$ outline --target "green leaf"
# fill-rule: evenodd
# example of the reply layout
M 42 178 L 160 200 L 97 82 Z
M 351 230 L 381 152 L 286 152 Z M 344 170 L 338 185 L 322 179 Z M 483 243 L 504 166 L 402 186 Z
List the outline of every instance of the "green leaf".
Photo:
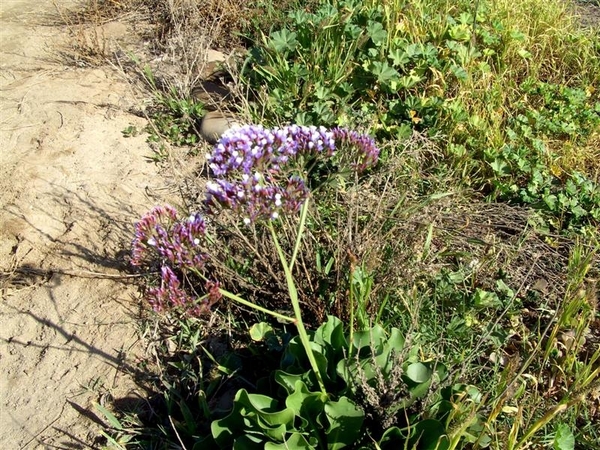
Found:
M 277 370 L 275 373 L 275 381 L 285 389 L 288 395 L 292 394 L 295 390 L 295 386 L 297 381 L 302 381 L 304 376 L 300 375 L 292 374 L 287 373 L 282 370 Z
M 380 22 L 373 21 L 369 21 L 367 27 L 367 33 L 368 35 L 376 46 L 380 46 L 384 43 L 387 38 L 387 32 L 383 26 Z
M 305 450 L 314 449 L 315 447 L 311 446 L 304 436 L 298 432 L 294 432 L 289 438 L 285 439 L 283 443 L 277 444 L 271 442 L 267 442 L 264 447 L 265 450 Z
M 501 177 L 504 176 L 510 175 L 510 167 L 503 159 L 497 158 L 492 162 L 491 161 L 490 166 L 494 172 Z
M 393 62 L 394 66 L 403 68 L 405 64 L 406 64 L 410 62 L 410 58 L 409 57 L 403 50 L 399 49 L 394 50 L 388 54 L 388 56 Z
M 413 437 L 410 441 L 408 448 L 414 448 L 420 450 L 447 450 L 450 446 L 450 442 L 446 434 L 446 431 L 442 423 L 433 419 L 427 419 L 417 423 L 412 429 L 413 433 Z
M 327 399 L 325 395 L 320 392 L 310 392 L 306 386 L 302 381 L 297 381 L 295 387 L 295 392 L 288 396 L 286 400 L 286 406 L 294 411 L 295 415 L 301 419 L 303 423 L 303 429 L 310 425 L 310 429 L 317 431 L 323 428 L 324 424 L 321 418 L 324 408 L 325 403 Z
M 233 450 L 263 450 L 265 444 L 263 435 L 254 433 L 256 434 L 249 434 L 243 435 L 237 438 L 232 446 Z
M 449 35 L 453 40 L 458 41 L 467 42 L 471 37 L 471 26 L 464 24 L 458 24 L 460 25 L 455 25 L 451 27 L 449 31 Z
M 478 308 L 498 308 L 502 306 L 502 303 L 498 297 L 496 293 L 483 290 L 477 287 L 474 297 L 474 305 Z
M 360 351 L 363 347 L 372 347 L 377 355 L 382 352 L 386 337 L 385 330 L 379 325 L 374 325 L 371 329 L 362 331 L 355 332 L 353 338 L 353 344 L 356 349 Z
M 521 49 L 517 51 L 518 55 L 525 59 L 529 59 L 533 56 L 528 50 L 524 49 Z
M 251 443 L 256 441 L 249 436 L 253 432 L 274 440 L 282 440 L 287 430 L 293 428 L 294 412 L 291 408 L 286 408 L 280 411 L 277 410 L 277 401 L 270 397 L 258 394 L 250 394 L 244 389 L 240 389 L 234 399 L 234 407 L 231 413 L 223 419 L 213 421 L 211 425 L 211 431 L 215 440 L 220 447 L 230 447 L 235 442 L 234 448 L 244 448 L 241 442 L 246 442 L 249 438 Z M 238 436 L 242 436 L 242 440 L 238 442 Z
M 562 423 L 558 425 L 553 443 L 553 450 L 573 450 L 575 446 L 575 438 L 571 430 L 568 425 Z
M 109 411 L 101 405 L 97 403 L 94 403 L 94 407 L 104 415 L 104 416 L 108 421 L 112 427 L 118 430 L 122 430 L 124 429 L 122 425 L 118 419 Z
M 337 402 L 331 401 L 327 402 L 324 407 L 330 426 L 326 432 L 328 445 L 328 450 L 335 450 L 340 449 L 348 445 L 354 444 L 361 432 L 364 416 L 364 412 L 356 405 L 352 401 L 345 397 L 341 397 Z
M 459 81 L 464 81 L 468 80 L 468 73 L 463 67 L 456 64 L 451 64 L 450 69 L 455 76 Z
M 251 339 L 258 342 L 262 341 L 269 335 L 273 334 L 273 328 L 268 324 L 264 322 L 260 322 L 255 324 L 250 328 L 249 332 Z
M 327 322 L 321 325 L 316 331 L 314 335 L 314 342 L 326 348 L 328 347 L 332 351 L 333 355 L 341 355 L 344 351 L 348 349 L 348 344 L 344 335 L 343 324 L 339 319 L 333 316 L 328 316 Z
M 421 363 L 413 363 L 408 366 L 406 370 L 406 376 L 416 383 L 425 383 L 431 379 L 432 372 L 430 368 L 425 365 Z
M 392 328 L 390 337 L 387 342 L 388 346 L 393 350 L 397 352 L 401 352 L 404 348 L 405 341 L 404 337 L 401 333 L 397 328 Z
M 292 32 L 285 29 L 271 33 L 270 38 L 269 46 L 273 48 L 275 51 L 285 53 L 295 50 L 298 44 L 297 37 L 297 33 L 293 32 Z
M 406 442 L 406 438 L 402 432 L 399 428 L 394 426 L 389 428 L 385 431 L 378 444 L 383 450 L 388 449 L 392 450 L 393 449 L 401 448 Z
M 374 61 L 371 65 L 370 72 L 377 77 L 377 81 L 382 84 L 385 84 L 393 80 L 399 80 L 400 75 L 397 71 L 386 62 Z
M 571 211 L 576 218 L 580 218 L 585 216 L 589 213 L 586 210 L 579 205 L 577 205 L 573 207 L 572 206 Z

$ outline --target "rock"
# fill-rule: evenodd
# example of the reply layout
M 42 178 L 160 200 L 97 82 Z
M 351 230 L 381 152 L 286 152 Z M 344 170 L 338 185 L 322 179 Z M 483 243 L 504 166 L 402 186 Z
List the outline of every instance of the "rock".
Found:
M 224 132 L 234 126 L 239 126 L 242 124 L 232 114 L 221 112 L 223 111 L 210 111 L 203 117 L 200 128 L 200 132 L 203 138 L 207 140 L 209 143 L 214 144 L 218 141 Z
M 194 100 L 204 103 L 205 108 L 211 111 L 218 110 L 226 101 L 231 100 L 231 93 L 227 87 L 220 83 L 212 81 L 202 81 L 199 86 L 192 89 L 191 96 Z

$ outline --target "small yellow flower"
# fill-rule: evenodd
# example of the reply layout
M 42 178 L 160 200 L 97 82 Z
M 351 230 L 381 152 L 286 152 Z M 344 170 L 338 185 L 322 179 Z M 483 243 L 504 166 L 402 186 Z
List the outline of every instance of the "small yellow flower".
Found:
M 419 124 L 421 121 L 422 123 L 422 118 L 420 118 L 417 116 L 417 112 L 414 110 L 410 110 L 409 113 L 410 116 L 412 121 L 415 124 Z
M 592 96 L 595 93 L 596 89 L 592 86 L 588 86 L 585 91 L 588 98 Z

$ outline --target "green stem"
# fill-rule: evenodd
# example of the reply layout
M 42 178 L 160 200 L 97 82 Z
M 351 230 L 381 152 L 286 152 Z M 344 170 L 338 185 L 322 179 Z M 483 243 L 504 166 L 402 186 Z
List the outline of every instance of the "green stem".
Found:
M 301 243 L 305 225 L 308 209 L 308 198 L 303 205 L 301 209 L 300 221 L 297 234 L 296 240 L 293 251 L 292 256 L 289 263 L 289 268 L 290 272 L 292 272 L 299 248 Z
M 248 301 L 230 292 L 223 289 L 219 289 L 219 292 L 225 297 L 232 300 L 245 306 L 250 307 L 259 311 L 273 316 L 277 318 L 289 322 L 294 323 L 298 320 L 292 317 L 286 316 L 262 307 L 254 303 Z
M 349 295 L 350 311 L 349 338 L 350 344 L 349 353 L 349 357 L 352 357 L 352 351 L 354 347 L 353 343 L 354 327 L 354 288 L 353 286 L 354 274 L 351 268 L 350 278 Z
M 248 301 L 228 291 L 223 289 L 219 289 L 219 292 L 225 297 L 245 306 L 252 308 L 259 311 L 273 316 L 278 319 L 288 322 L 294 323 L 296 322 L 296 318 L 291 317 L 283 315 L 260 306 L 254 303 Z M 192 268 L 191 271 L 195 274 L 202 279 L 206 281 L 208 280 L 199 270 Z
M 300 339 L 316 377 L 321 390 L 325 395 L 327 392 L 321 374 L 311 347 L 307 331 L 303 323 L 297 290 L 294 281 L 291 271 L 291 266 L 287 261 L 279 242 L 278 238 L 272 223 L 269 223 L 269 228 L 281 262 L 285 273 L 288 291 L 296 319 L 295 321 Z M 298 247 L 303 233 L 304 224 L 308 202 L 308 199 L 302 207 L 301 220 L 298 231 L 298 236 L 296 242 L 296 247 Z

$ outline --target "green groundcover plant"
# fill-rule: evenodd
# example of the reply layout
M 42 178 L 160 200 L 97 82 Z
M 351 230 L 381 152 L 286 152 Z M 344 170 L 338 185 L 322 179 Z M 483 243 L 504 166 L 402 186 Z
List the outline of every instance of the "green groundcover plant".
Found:
M 598 33 L 579 30 L 570 22 L 566 2 L 553 1 L 539 6 L 535 1 L 517 2 L 494 1 L 452 2 L 433 0 L 376 2 L 357 0 L 324 1 L 313 11 L 294 10 L 286 27 L 273 30 L 250 51 L 241 80 L 255 93 L 253 104 L 260 120 L 271 122 L 289 121 L 310 125 L 365 127 L 382 139 L 406 139 L 415 131 L 436 136 L 447 158 L 436 166 L 439 174 L 449 170 L 457 175 L 457 182 L 487 193 L 487 198 L 531 205 L 547 217 L 554 230 L 598 224 L 600 208 L 597 147 L 600 119 Z M 565 153 L 574 147 L 591 162 L 578 165 Z

